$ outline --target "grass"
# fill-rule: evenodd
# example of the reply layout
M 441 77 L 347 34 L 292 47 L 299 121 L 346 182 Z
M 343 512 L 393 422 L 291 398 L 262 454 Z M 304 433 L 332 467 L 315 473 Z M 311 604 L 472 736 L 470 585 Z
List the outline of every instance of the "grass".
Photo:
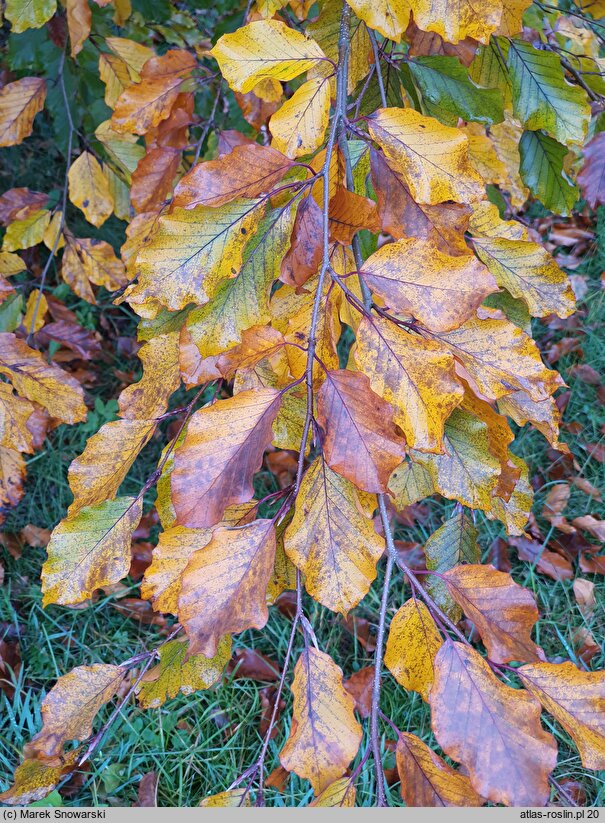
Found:
M 129 805 L 135 802 L 141 776 L 153 770 L 158 773 L 158 805 L 193 806 L 208 794 L 223 790 L 252 763 L 260 747 L 261 683 L 226 676 L 222 687 L 169 701 L 160 709 L 142 711 L 133 703 L 125 707 L 96 752 L 88 769 L 51 795 L 50 802 L 72 805 Z M 39 577 L 45 550 L 26 547 L 18 560 L 2 550 L 8 578 L 0 591 L 0 627 L 5 635 L 19 638 L 23 662 L 12 699 L 0 691 L 0 786 L 8 787 L 25 743 L 40 729 L 40 703 L 57 678 L 75 666 L 99 662 L 116 663 L 162 642 L 159 629 L 133 621 L 112 608 L 115 596 L 103 597 L 87 608 L 75 610 L 57 607 L 42 609 Z M 119 380 L 115 372 L 136 369 L 138 360 L 109 355 L 91 392 L 96 403 L 85 424 L 57 428 L 40 452 L 29 460 L 26 496 L 3 525 L 4 533 L 15 534 L 29 523 L 50 529 L 61 519 L 72 497 L 65 477 L 70 461 L 81 452 L 88 437 L 114 417 Z M 604 294 L 598 277 L 605 267 L 605 214 L 601 214 L 597 242 L 579 271 L 589 278 L 589 291 L 583 299 L 583 356 L 568 354 L 556 364 L 569 385 L 570 397 L 564 419 L 582 426 L 578 433 L 563 432 L 579 466 L 578 474 L 603 490 L 603 465 L 588 453 L 585 443 L 602 442 L 604 421 L 595 388 L 573 377 L 569 369 L 579 361 L 602 373 L 605 359 L 602 334 Z M 597 607 L 588 619 L 576 605 L 571 581 L 552 581 L 512 553 L 513 577 L 536 594 L 541 616 L 535 637 L 549 656 L 573 657 L 573 633 L 584 626 L 602 643 L 604 625 L 605 579 L 588 575 L 595 584 Z M 311 620 L 323 649 L 333 656 L 348 676 L 373 661 L 357 638 L 350 635 L 333 614 L 307 599 Z M 382 709 L 401 730 L 412 730 L 434 746 L 428 709 L 417 694 L 407 693 L 386 672 L 382 695 Z M 544 719 L 559 743 L 560 757 L 555 776 L 579 781 L 586 792 L 586 805 L 605 805 L 605 775 L 585 771 L 567 733 L 552 720 Z M 521 429 L 514 449 L 530 465 L 530 475 L 544 483 L 536 494 L 534 511 L 549 540 L 554 535 L 539 513 L 552 482 L 546 441 L 535 430 Z M 235 647 L 252 647 L 279 661 L 283 659 L 289 633 L 289 621 L 273 607 L 263 632 L 249 631 L 235 639 Z M 62 285 L 59 292 L 88 328 L 97 328 L 103 312 L 124 337 L 133 333 L 134 319 L 107 301 L 94 308 L 75 299 Z M 397 538 L 422 542 L 452 513 L 453 503 L 430 499 L 425 519 L 397 532 Z M 153 440 L 130 472 L 123 489 L 125 493 L 136 493 L 156 465 L 162 440 Z M 283 793 L 268 789 L 267 801 L 274 806 L 306 805 L 312 797 L 307 783 L 293 776 Z M 603 519 L 605 507 L 574 487 L 566 513 L 569 519 L 589 513 Z M 378 612 L 382 571 L 356 613 L 374 623 Z M 278 764 L 278 752 L 286 736 L 291 704 L 288 692 L 280 731 L 268 749 L 267 770 Z M 371 805 L 374 797 L 373 769 L 367 766 L 357 780 L 358 805 Z M 486 554 L 494 539 L 503 534 L 502 526 L 479 515 L 480 543 Z M 391 589 L 390 614 L 407 598 L 402 574 L 396 571 Z M 265 472 L 259 479 L 265 493 L 277 490 L 274 479 Z M 536 338 L 546 344 L 548 329 L 539 322 L 535 324 Z M 591 663 L 593 669 L 605 668 L 603 646 Z M 396 783 L 390 789 L 391 803 L 401 803 Z M 394 766 L 394 755 L 385 753 L 385 766 Z M 99 723 L 108 716 L 108 708 L 100 714 Z M 183 396 L 174 399 L 174 406 L 182 404 Z M 384 727 L 385 740 L 393 734 Z M 555 340 L 567 333 L 561 329 Z

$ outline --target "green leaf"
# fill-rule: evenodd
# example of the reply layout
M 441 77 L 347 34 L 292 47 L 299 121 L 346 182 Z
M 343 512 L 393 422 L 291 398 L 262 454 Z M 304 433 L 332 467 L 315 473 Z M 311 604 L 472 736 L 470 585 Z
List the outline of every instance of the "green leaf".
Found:
M 456 125 L 459 117 L 488 125 L 500 122 L 504 119 L 502 92 L 496 88 L 480 88 L 471 81 L 467 71 L 461 64 L 457 58 L 445 56 L 430 56 L 417 58 L 409 63 L 410 70 L 421 93 L 426 113 L 437 118 L 446 125 Z
M 466 512 L 462 510 L 444 523 L 440 528 L 429 537 L 424 547 L 427 569 L 443 574 L 461 563 L 468 563 L 475 564 L 480 562 L 480 548 L 477 542 L 478 530 Z M 459 620 L 461 616 L 461 611 L 451 596 L 444 581 L 436 576 L 429 576 L 427 582 L 427 590 L 440 607 L 455 621 Z
M 521 160 L 520 173 L 522 180 L 536 198 L 540 200 L 544 206 L 557 214 L 569 215 L 578 197 L 578 188 L 570 183 L 564 170 L 564 159 L 568 152 L 566 147 L 541 131 L 524 131 L 519 146 Z
M 508 64 L 513 86 L 513 113 L 527 129 L 536 130 L 543 129 L 563 144 L 582 143 L 585 136 L 590 116 L 590 108 L 584 91 L 567 83 L 559 57 L 554 53 L 538 50 L 526 43 L 514 39 L 509 45 Z
M 508 52 L 508 39 L 501 37 L 492 37 L 488 45 L 479 47 L 475 56 L 469 67 L 469 75 L 471 80 L 480 87 L 490 89 L 499 89 L 502 93 L 505 106 L 510 107 L 512 100 L 512 86 L 506 63 Z

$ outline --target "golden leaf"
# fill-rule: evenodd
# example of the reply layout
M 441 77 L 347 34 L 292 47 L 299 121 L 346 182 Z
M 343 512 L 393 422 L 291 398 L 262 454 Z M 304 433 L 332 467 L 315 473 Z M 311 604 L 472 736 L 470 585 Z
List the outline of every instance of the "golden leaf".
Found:
M 27 77 L 5 84 L 0 90 L 0 147 L 12 146 L 20 143 L 31 134 L 35 115 L 43 109 L 46 96 L 46 84 L 44 79 L 36 77 Z
M 498 680 L 481 656 L 471 648 L 459 643 L 445 642 L 435 660 L 436 676 L 430 697 L 433 730 L 439 744 L 446 754 L 464 765 L 468 771 L 472 786 L 480 795 L 494 802 L 512 806 L 543 806 L 549 801 L 550 789 L 548 777 L 557 762 L 557 747 L 554 738 L 543 729 L 540 723 L 540 703 L 525 691 L 508 687 Z
M 282 395 L 274 389 L 264 388 L 256 390 L 243 391 L 228 399 L 219 400 L 212 405 L 198 411 L 191 417 L 183 444 L 176 450 L 174 468 L 171 478 L 173 503 L 179 524 L 199 528 L 211 526 L 218 522 L 228 506 L 249 501 L 253 495 L 252 476 L 260 467 L 264 450 L 272 440 L 272 423 L 279 410 Z
M 83 508 L 57 525 L 53 531 L 47 549 L 47 557 L 42 570 L 43 606 L 55 603 L 63 605 L 73 605 L 86 601 L 97 589 L 114 584 L 127 576 L 131 561 L 131 537 L 142 516 L 142 499 L 122 497 Z
M 411 733 L 401 733 L 398 738 L 396 751 L 397 767 L 401 783 L 401 795 L 407 807 L 474 807 L 483 805 L 483 800 L 474 790 L 468 777 L 450 766 L 421 740 Z
M 442 125 L 438 120 L 423 115 L 412 109 L 387 108 L 380 109 L 368 118 L 370 134 L 383 150 L 387 161 L 394 171 L 402 176 L 414 200 L 419 203 L 432 205 L 451 200 L 460 203 L 469 203 L 484 198 L 483 182 L 470 163 L 468 138 L 461 130 Z
M 304 575 L 306 590 L 324 606 L 345 615 L 366 595 L 376 575 L 376 564 L 384 550 L 384 541 L 374 530 L 372 522 L 362 512 L 357 490 L 353 484 L 332 471 L 320 455 L 311 465 L 304 476 L 296 501 L 295 514 L 286 532 L 284 542 L 286 554 Z
M 220 527 L 216 528 L 208 545 L 192 555 L 183 573 L 178 601 L 178 617 L 190 640 L 189 654 L 201 653 L 207 657 L 214 657 L 223 635 L 238 633 L 250 628 L 263 628 L 268 618 L 266 599 L 268 583 L 272 573 L 275 555 L 275 532 L 272 520 L 260 519 L 236 529 Z
M 132 419 L 150 419 L 158 417 L 166 411 L 169 398 L 180 387 L 179 352 L 179 341 L 178 332 L 158 335 L 142 346 L 137 355 L 143 364 L 143 374 L 141 379 L 123 390 L 118 399 L 120 416 Z
M 244 247 L 261 217 L 258 201 L 237 200 L 216 208 L 199 206 L 194 209 L 175 209 L 171 214 L 160 216 L 149 242 L 140 249 L 135 264 L 139 282 L 127 290 L 125 299 L 138 310 L 146 310 L 146 304 L 160 303 L 173 311 L 184 308 L 190 301 L 202 306 L 216 293 L 221 281 L 234 277 L 241 267 Z
M 322 143 L 329 119 L 330 103 L 330 85 L 328 80 L 322 77 L 308 80 L 298 88 L 294 94 L 284 103 L 270 119 L 269 126 L 272 137 L 272 146 L 290 158 L 294 158 L 314 152 Z
M 115 54 L 107 53 L 101 53 L 99 56 L 99 74 L 101 79 L 105 85 L 105 101 L 109 108 L 113 109 L 123 91 L 134 83 L 139 82 L 140 76 L 122 58 Z
M 123 419 L 104 424 L 88 441 L 82 454 L 71 462 L 68 474 L 69 485 L 75 498 L 68 510 L 68 517 L 73 518 L 82 508 L 115 498 L 121 484 L 141 450 L 149 440 L 155 429 L 156 420 L 129 420 Z
M 62 260 L 61 275 L 79 297 L 92 304 L 96 302 L 90 283 L 103 286 L 111 292 L 125 285 L 127 279 L 123 263 L 116 256 L 112 247 L 109 243 L 97 239 L 77 238 L 66 232 L 67 245 Z
M 66 0 L 67 23 L 71 45 L 71 56 L 75 58 L 82 49 L 85 41 L 87 40 L 91 29 L 91 11 L 88 0 Z
M 411 599 L 400 607 L 392 619 L 385 651 L 384 662 L 398 682 L 407 690 L 417 691 L 426 702 L 434 679 L 434 659 L 443 642 L 441 635 L 430 613 L 424 603 L 418 600 Z
M 362 730 L 354 715 L 354 700 L 343 687 L 341 670 L 328 655 L 311 647 L 303 651 L 295 667 L 293 683 L 291 687 L 294 700 L 292 724 L 289 737 L 280 754 L 280 761 L 283 767 L 310 781 L 315 793 L 319 794 L 329 787 L 332 782 L 341 777 L 356 754 L 362 737 Z
M 44 356 L 36 350 L 30 348 L 12 333 L 0 333 L 0 372 L 9 378 L 17 392 L 28 399 L 41 405 L 55 418 L 71 424 L 85 420 L 87 414 L 82 387 L 77 380 L 53 364 L 48 364 Z
M 206 797 L 198 804 L 202 807 L 246 807 L 251 805 L 250 792 L 245 788 L 237 788 L 235 789 L 226 791 Z
M 413 449 L 440 452 L 443 447 L 443 430 L 445 421 L 462 400 L 463 390 L 455 374 L 453 356 L 440 342 L 414 336 L 384 318 L 363 318 L 359 326 L 354 357 L 357 364 L 369 378 L 372 389 L 379 395 L 394 406 L 394 420 L 404 432 L 408 445 Z
M 353 0 L 350 4 L 355 14 L 371 28 L 376 30 L 385 37 L 398 43 L 400 42 L 402 34 L 407 27 L 410 15 L 410 0 Z
M 487 295 L 497 290 L 497 284 L 485 266 L 471 254 L 453 257 L 442 252 L 428 241 L 413 239 L 403 239 L 393 243 L 385 244 L 363 263 L 362 277 L 371 289 L 380 295 L 395 313 L 406 313 L 416 318 L 428 329 L 439 332 L 455 329 L 471 317 Z
M 181 151 L 169 146 L 161 146 L 149 149 L 146 154 L 139 162 L 131 178 L 130 199 L 134 209 L 138 213 L 152 211 L 159 211 L 172 194 L 173 183 L 181 161 Z
M 164 704 L 167 698 L 175 698 L 179 693 L 190 695 L 195 691 L 208 689 L 219 681 L 231 656 L 231 636 L 225 636 L 219 643 L 216 655 L 209 659 L 200 654 L 187 657 L 188 643 L 178 640 L 170 641 L 162 646 L 159 653 L 160 659 L 159 663 L 144 675 L 136 691 L 139 704 L 144 708 L 157 708 Z
M 127 671 L 120 666 L 105 664 L 94 664 L 89 666 L 79 666 L 60 678 L 43 700 L 41 710 L 43 728 L 25 747 L 25 753 L 28 758 L 33 756 L 50 758 L 62 755 L 64 746 L 70 740 L 86 740 L 92 733 L 92 724 L 101 707 L 114 697 Z
M 0 795 L 0 802 L 12 805 L 27 805 L 43 799 L 54 789 L 61 779 L 73 771 L 78 760 L 82 755 L 82 750 L 74 749 L 65 755 L 50 759 L 26 759 L 16 768 L 14 778 L 14 785 Z
M 32 212 L 25 217 L 14 221 L 8 226 L 5 234 L 2 247 L 4 252 L 12 252 L 21 249 L 29 248 L 43 241 L 45 233 L 49 225 L 51 217 L 51 213 L 45 209 Z
M 114 205 L 106 178 L 98 161 L 90 152 L 84 151 L 72 164 L 69 170 L 69 196 L 72 203 L 83 211 L 87 220 L 97 227 L 101 226 L 113 212 Z
M 31 402 L 14 394 L 10 384 L 0 382 L 0 446 L 14 449 L 20 452 L 33 453 L 32 432 L 27 428 L 27 423 L 34 410 Z
M 6 0 L 4 12 L 7 19 L 11 22 L 12 28 L 12 33 L 21 33 L 30 28 L 40 28 L 52 17 L 56 10 L 57 6 L 56 0 Z
M 499 27 L 502 17 L 503 0 L 486 0 L 479 6 L 470 0 L 457 0 L 453 3 L 446 0 L 409 0 L 414 18 L 415 23 L 424 31 L 435 32 L 448 42 L 457 43 L 468 36 L 483 43 L 488 43 L 491 34 Z
M 343 777 L 335 781 L 328 786 L 310 803 L 310 807 L 355 807 L 356 790 L 351 778 L 347 777 Z
M 605 768 L 605 715 L 603 709 L 605 698 L 605 671 L 587 672 L 578 670 L 570 661 L 559 664 L 541 663 L 523 666 L 517 670 L 524 686 L 539 700 L 542 705 L 563 727 L 573 739 L 580 753 L 583 766 L 588 769 L 599 770 Z
M 269 78 L 285 81 L 292 79 L 316 65 L 318 61 L 326 59 L 321 49 L 314 41 L 280 21 L 272 20 L 263 20 L 250 23 L 231 34 L 222 35 L 210 53 L 218 62 L 221 73 L 233 90 L 244 94 L 252 91 L 260 81 Z
M 23 485 L 26 474 L 26 465 L 22 455 L 17 451 L 13 449 L 0 446 L 0 508 L 16 506 L 23 497 L 24 489 Z

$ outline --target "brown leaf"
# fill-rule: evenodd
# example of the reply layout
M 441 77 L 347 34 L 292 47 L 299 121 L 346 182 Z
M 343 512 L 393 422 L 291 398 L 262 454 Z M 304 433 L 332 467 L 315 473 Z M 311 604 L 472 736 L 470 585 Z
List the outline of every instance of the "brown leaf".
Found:
M 90 360 L 101 355 L 101 346 L 94 333 L 75 323 L 60 320 L 45 325 L 42 330 L 37 333 L 36 338 L 42 345 L 47 346 L 51 340 L 71 350 L 83 360 Z
M 567 505 L 570 494 L 570 488 L 568 484 L 563 483 L 552 486 L 547 495 L 542 512 L 542 516 L 551 523 L 551 525 L 568 534 L 575 532 L 575 528 L 568 523 L 562 513 Z
M 586 555 L 582 554 L 579 561 L 580 569 L 586 574 L 600 574 L 605 575 L 605 555 L 596 555 L 588 558 Z
M 237 198 L 253 198 L 271 191 L 292 166 L 293 162 L 275 149 L 254 143 L 245 143 L 235 146 L 230 153 L 221 155 L 220 159 L 199 163 L 189 170 L 179 182 L 175 190 L 173 205 L 191 209 L 198 205 L 219 206 Z
M 27 188 L 21 187 L 8 190 L 0 196 L 0 224 L 7 225 L 16 220 L 21 220 L 44 208 L 48 201 L 48 195 L 41 192 L 33 191 Z
M 228 669 L 233 679 L 238 679 L 242 678 L 260 681 L 274 681 L 278 680 L 281 672 L 279 664 L 262 654 L 252 649 L 244 648 L 246 649 L 239 648 L 234 651 L 233 657 L 229 664 Z
M 278 764 L 267 777 L 265 781 L 265 787 L 275 788 L 278 792 L 284 792 L 291 773 Z
M 118 132 L 133 132 L 137 134 L 144 134 L 169 116 L 179 94 L 183 82 L 197 65 L 195 58 L 189 52 L 182 50 L 170 50 L 163 55 L 150 58 L 142 68 L 140 82 L 130 86 L 123 91 L 118 100 L 112 116 L 112 126 Z
M 578 182 L 581 188 L 585 200 L 593 208 L 600 204 L 605 203 L 605 134 L 599 133 L 583 147 L 584 164 L 577 177 Z
M 178 617 L 190 640 L 190 654 L 201 653 L 208 657 L 213 657 L 222 636 L 243 631 L 249 628 L 263 628 L 268 618 L 266 602 L 267 586 L 273 570 L 276 545 L 273 521 L 261 519 L 237 529 L 217 528 L 207 546 L 192 555 L 183 573 L 178 605 Z
M 389 478 L 394 469 L 402 462 L 405 456 L 404 440 L 396 431 L 393 421 L 393 407 L 371 390 L 369 379 L 364 373 L 345 370 L 339 370 L 326 373 L 317 401 L 317 418 L 325 433 L 323 448 L 326 462 L 334 470 L 355 484 L 358 488 L 371 493 L 386 492 Z
M 342 683 L 342 671 L 327 654 L 310 647 L 303 651 L 295 667 L 291 689 L 294 697 L 292 724 L 289 737 L 280 754 L 280 762 L 285 768 L 310 781 L 316 794 L 320 793 L 335 780 L 343 775 L 347 767 L 356 754 L 362 737 L 362 730 L 353 713 L 354 700 L 345 690 Z
M 130 198 L 135 212 L 158 211 L 171 194 L 173 184 L 180 162 L 181 154 L 178 149 L 170 147 L 157 147 L 149 150 L 139 162 L 136 169 L 132 174 L 132 183 L 130 193 Z
M 362 229 L 366 229 L 376 234 L 381 230 L 376 205 L 373 201 L 352 192 L 342 186 L 338 186 L 335 194 L 331 199 L 329 205 L 329 218 L 330 234 L 334 240 L 345 245 L 350 245 L 355 234 Z
M 399 736 L 396 750 L 397 766 L 401 783 L 401 795 L 407 807 L 474 807 L 483 805 L 484 801 L 474 790 L 468 777 L 450 766 L 421 740 L 413 734 L 404 733 Z
M 355 701 L 355 707 L 361 717 L 365 719 L 369 717 L 371 712 L 372 697 L 374 670 L 372 666 L 367 666 L 354 673 L 352 676 L 343 682 L 344 687 L 353 697 Z
M 285 283 L 297 287 L 302 286 L 311 277 L 317 273 L 322 254 L 322 231 L 323 221 L 321 209 L 312 197 L 305 197 L 301 202 L 298 208 L 292 233 L 290 248 L 283 259 L 281 266 L 280 280 Z
M 537 571 L 555 580 L 573 579 L 574 573 L 570 562 L 559 554 L 551 551 L 540 542 L 523 537 L 510 538 L 510 543 L 517 548 L 519 559 L 535 564 Z
M 544 659 L 542 650 L 531 640 L 530 633 L 539 616 L 533 595 L 526 589 L 514 582 L 510 575 L 499 571 L 490 566 L 468 564 L 458 566 L 445 572 L 444 576 L 450 593 L 469 619 L 474 623 L 488 651 L 489 658 L 496 663 L 507 663 L 511 661 L 535 661 Z
M 46 84 L 43 78 L 35 77 L 24 77 L 18 80 L 6 84 L 0 90 L 0 147 L 12 146 L 20 143 L 31 134 L 35 115 L 42 110 L 46 96 Z
M 540 706 L 537 700 L 525 691 L 508 687 L 498 680 L 478 653 L 460 643 L 446 642 L 436 657 L 436 678 L 430 696 L 432 727 L 438 742 L 446 754 L 466 766 L 474 790 L 493 802 L 513 806 L 544 806 L 550 797 L 548 777 L 557 762 L 557 748 L 554 738 L 544 731 L 540 723 Z
M 191 527 L 208 527 L 218 522 L 229 505 L 246 502 L 253 497 L 252 475 L 260 468 L 264 450 L 273 438 L 272 425 L 281 404 L 281 394 L 273 389 L 244 390 L 231 398 L 215 402 L 212 406 L 199 410 L 191 417 L 183 443 L 175 452 L 174 469 L 171 477 L 172 499 L 179 524 Z
M 581 578 L 576 578 L 573 583 L 573 590 L 576 601 L 583 616 L 588 621 L 593 614 L 596 603 L 595 593 L 594 592 L 595 584 L 588 580 Z
M 382 223 L 382 228 L 396 239 L 411 237 L 431 241 L 440 251 L 452 255 L 468 254 L 468 247 L 464 239 L 464 231 L 468 226 L 471 210 L 470 206 L 454 203 L 444 203 L 433 206 L 416 203 L 402 177 L 395 172 L 387 163 L 382 154 L 372 149 L 370 154 L 372 179 L 376 192 L 378 209 Z
M 605 520 L 599 520 L 591 515 L 583 515 L 572 520 L 572 524 L 577 528 L 586 531 L 602 543 L 605 543 Z
M 140 807 L 157 807 L 157 795 L 158 775 L 156 771 L 151 771 L 144 774 L 141 778 L 137 792 L 137 801 L 135 806 Z

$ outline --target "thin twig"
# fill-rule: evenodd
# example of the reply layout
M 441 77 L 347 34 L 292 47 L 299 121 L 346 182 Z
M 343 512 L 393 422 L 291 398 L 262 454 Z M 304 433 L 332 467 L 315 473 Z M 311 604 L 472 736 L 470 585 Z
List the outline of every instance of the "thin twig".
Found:
M 201 135 L 197 143 L 194 158 L 192 163 L 192 167 L 196 165 L 200 157 L 202 146 L 210 130 L 214 123 L 214 120 L 217 108 L 222 95 L 222 80 L 220 80 L 209 118 L 205 125 Z
M 68 177 L 71 164 L 71 158 L 75 129 L 66 92 L 64 78 L 64 67 L 66 55 L 64 50 L 59 66 L 58 78 L 63 98 L 68 125 L 68 140 L 66 156 L 66 164 L 62 196 L 61 217 L 55 238 L 41 275 L 37 298 L 26 342 L 29 346 L 35 332 L 36 321 L 39 311 L 46 279 L 52 262 L 58 249 L 60 240 L 64 230 L 68 191 Z

